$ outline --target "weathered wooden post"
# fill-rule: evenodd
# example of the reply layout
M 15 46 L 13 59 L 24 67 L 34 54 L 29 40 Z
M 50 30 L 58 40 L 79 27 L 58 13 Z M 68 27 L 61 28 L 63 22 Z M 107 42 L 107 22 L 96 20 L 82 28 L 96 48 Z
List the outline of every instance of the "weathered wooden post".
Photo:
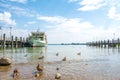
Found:
M 24 37 L 22 43 L 23 41 L 23 48 L 25 45 L 25 39 Z
M 117 41 L 118 49 L 120 45 L 120 39 L 118 37 Z
M 15 37 L 15 48 L 19 47 L 18 46 L 18 44 L 16 43 L 18 43 L 17 39 L 19 38 Z
M 105 39 L 103 45 L 104 43 L 104 47 L 106 47 L 106 42 Z
M 19 43 L 20 47 L 24 47 L 22 45 L 22 37 L 20 37 L 20 45 Z
M 100 41 L 101 44 L 101 47 L 103 47 L 103 41 L 101 39 L 101 43 Z
M 110 40 L 108 39 L 107 44 L 109 49 L 110 44 Z
M 11 47 L 12 49 L 14 45 L 13 40 L 13 36 L 11 36 Z
M 98 41 L 98 45 L 100 48 L 100 41 Z
M 6 36 L 4 32 L 3 37 L 3 50 L 6 46 L 6 38 L 5 40 Z
M 112 47 L 115 47 L 114 39 L 112 39 Z

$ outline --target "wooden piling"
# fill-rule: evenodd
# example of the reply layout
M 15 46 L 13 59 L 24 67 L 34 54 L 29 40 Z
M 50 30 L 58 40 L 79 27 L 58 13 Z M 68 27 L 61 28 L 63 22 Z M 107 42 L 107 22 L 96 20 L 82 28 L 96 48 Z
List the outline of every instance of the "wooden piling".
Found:
M 18 46 L 17 41 L 18 43 L 17 39 L 19 38 L 15 37 L 15 48 L 19 47 Z
M 11 36 L 11 48 L 15 47 L 14 46 L 13 40 L 13 36 Z
M 20 42 L 19 46 L 22 47 L 22 37 L 20 37 Z
M 3 34 L 3 50 L 6 46 L 6 36 L 7 35 Z
M 26 37 L 26 39 L 22 37 L 20 37 L 19 41 L 17 36 L 16 38 L 15 36 L 15 40 L 13 36 L 10 37 L 12 38 L 7 38 L 5 32 L 2 36 L 2 40 L 0 40 L 1 49 L 2 48 L 6 48 L 7 46 L 11 48 L 16 47 L 14 48 L 21 47 L 25 47 L 25 44 L 29 47 L 28 43 L 27 45 L 26 43 L 28 39 Z

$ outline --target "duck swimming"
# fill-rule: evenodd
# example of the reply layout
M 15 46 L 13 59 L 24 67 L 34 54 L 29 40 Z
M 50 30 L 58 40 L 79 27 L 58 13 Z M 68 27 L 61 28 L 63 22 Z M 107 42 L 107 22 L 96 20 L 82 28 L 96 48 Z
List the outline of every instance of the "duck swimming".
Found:
M 62 61 L 66 61 L 66 57 L 65 56 L 62 60 Z

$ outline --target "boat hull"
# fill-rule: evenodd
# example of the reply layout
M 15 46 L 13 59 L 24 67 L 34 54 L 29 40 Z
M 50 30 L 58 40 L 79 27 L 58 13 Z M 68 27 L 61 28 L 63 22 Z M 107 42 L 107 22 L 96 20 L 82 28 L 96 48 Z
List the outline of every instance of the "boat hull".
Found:
M 32 43 L 31 46 L 34 47 L 42 47 L 46 46 L 46 43 L 38 42 L 36 43 Z
M 45 41 L 41 41 L 31 40 L 29 42 L 30 46 L 35 47 L 42 47 L 46 46 L 46 42 Z

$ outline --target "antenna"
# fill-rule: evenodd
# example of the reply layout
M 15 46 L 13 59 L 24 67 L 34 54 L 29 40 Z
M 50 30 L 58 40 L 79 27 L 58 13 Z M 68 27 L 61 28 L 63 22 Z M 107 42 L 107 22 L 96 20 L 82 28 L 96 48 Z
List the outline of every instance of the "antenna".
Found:
M 39 32 L 39 28 L 38 26 L 37 32 Z

